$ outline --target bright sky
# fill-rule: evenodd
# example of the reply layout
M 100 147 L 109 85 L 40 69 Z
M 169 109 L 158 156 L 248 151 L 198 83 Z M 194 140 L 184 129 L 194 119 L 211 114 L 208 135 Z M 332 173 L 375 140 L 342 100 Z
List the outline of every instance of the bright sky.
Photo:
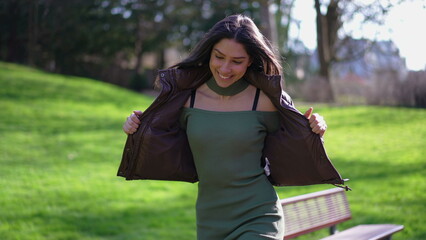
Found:
M 407 68 L 411 70 L 424 70 L 426 67 L 426 33 L 425 29 L 426 19 L 426 1 L 422 0 L 408 0 L 400 5 L 396 6 L 389 12 L 385 22 L 385 26 L 369 25 L 359 29 L 360 25 L 356 23 L 348 25 L 344 28 L 352 31 L 355 38 L 374 38 L 378 40 L 387 40 L 391 39 L 399 49 L 401 56 L 406 58 Z M 290 34 L 294 38 L 298 36 L 310 50 L 316 48 L 316 29 L 315 22 L 316 14 L 314 9 L 312 0 L 303 1 L 295 1 L 293 16 L 300 21 L 300 31 L 295 27 L 291 27 Z

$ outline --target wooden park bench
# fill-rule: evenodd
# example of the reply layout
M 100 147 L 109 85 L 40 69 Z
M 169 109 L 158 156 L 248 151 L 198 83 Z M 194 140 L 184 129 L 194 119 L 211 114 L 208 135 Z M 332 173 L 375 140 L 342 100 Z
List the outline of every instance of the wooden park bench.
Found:
M 293 197 L 280 200 L 284 210 L 285 228 L 285 235 L 284 239 L 289 239 L 321 229 L 326 228 L 330 228 L 330 236 L 324 238 L 321 240 L 356 240 L 391 239 L 392 234 L 402 230 L 405 226 L 390 224 L 375 224 L 359 225 L 340 232 L 335 231 L 337 224 L 351 219 L 351 213 L 344 189 L 336 188 Z

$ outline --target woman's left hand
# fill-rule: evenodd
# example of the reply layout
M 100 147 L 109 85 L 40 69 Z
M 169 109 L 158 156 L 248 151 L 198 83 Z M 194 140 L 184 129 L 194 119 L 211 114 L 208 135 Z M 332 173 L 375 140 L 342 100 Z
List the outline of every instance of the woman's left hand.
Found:
M 313 110 L 313 108 L 311 107 L 305 112 L 304 116 L 309 120 L 310 126 L 313 132 L 320 135 L 321 137 L 324 135 L 327 128 L 326 122 L 322 116 L 316 113 L 312 114 Z

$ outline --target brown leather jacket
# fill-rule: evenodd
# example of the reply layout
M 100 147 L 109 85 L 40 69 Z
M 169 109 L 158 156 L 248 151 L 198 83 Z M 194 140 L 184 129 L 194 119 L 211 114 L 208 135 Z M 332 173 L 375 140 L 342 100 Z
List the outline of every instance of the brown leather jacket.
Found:
M 170 180 L 192 182 L 198 182 L 197 173 L 185 131 L 180 128 L 179 119 L 182 107 L 189 97 L 193 89 L 199 87 L 211 77 L 211 71 L 203 67 L 191 70 L 171 69 L 159 71 L 159 79 L 162 86 L 161 93 L 149 107 L 144 112 L 140 118 L 141 124 L 137 132 L 128 136 L 118 172 L 118 176 L 124 177 L 128 180 L 144 179 L 161 180 Z M 322 141 L 318 135 L 312 132 L 307 119 L 295 108 L 291 99 L 281 88 L 281 75 L 269 76 L 257 73 L 246 73 L 246 79 L 254 86 L 259 88 L 269 97 L 280 113 L 280 130 L 266 136 L 263 154 L 263 165 L 268 159 L 270 171 L 269 179 L 273 185 L 280 186 L 310 185 L 323 183 L 338 184 L 344 183 L 341 177 L 327 157 Z

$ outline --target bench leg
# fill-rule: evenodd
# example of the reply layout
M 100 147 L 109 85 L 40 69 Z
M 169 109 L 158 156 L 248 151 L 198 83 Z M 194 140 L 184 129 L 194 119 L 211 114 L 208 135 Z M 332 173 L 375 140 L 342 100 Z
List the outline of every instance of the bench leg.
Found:
M 336 225 L 334 225 L 330 227 L 329 230 L 330 235 L 332 235 L 336 233 L 337 231 Z

